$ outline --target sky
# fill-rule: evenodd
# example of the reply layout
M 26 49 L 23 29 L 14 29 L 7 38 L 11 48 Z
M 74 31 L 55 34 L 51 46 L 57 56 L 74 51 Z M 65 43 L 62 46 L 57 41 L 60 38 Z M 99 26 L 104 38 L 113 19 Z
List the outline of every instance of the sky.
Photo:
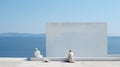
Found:
M 106 22 L 108 27 L 107 26 L 107 30 L 108 36 L 120 36 L 120 30 L 119 32 L 120 26 L 120 0 L 0 0 L 0 34 L 3 33 L 13 32 L 22 33 L 31 33 L 38 34 L 45 33 L 46 29 L 46 23 L 56 22 L 57 23 L 65 22 L 70 23 L 68 22 L 77 23 L 83 23 L 88 22 L 86 23 L 98 22 L 96 23 L 102 22 Z

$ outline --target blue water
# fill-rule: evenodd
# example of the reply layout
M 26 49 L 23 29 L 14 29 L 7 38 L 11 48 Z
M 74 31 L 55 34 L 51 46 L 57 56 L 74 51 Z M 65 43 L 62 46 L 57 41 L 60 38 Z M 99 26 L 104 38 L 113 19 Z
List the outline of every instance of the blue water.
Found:
M 110 36 L 112 37 L 108 37 L 108 54 L 120 54 L 120 37 L 116 37 Z
M 41 52 L 41 54 L 45 56 L 46 55 L 45 51 L 46 53 L 45 49 L 46 51 L 45 44 L 45 37 L 0 37 L 0 57 L 30 57 L 34 56 L 33 52 L 34 54 L 34 50 L 37 46 L 40 50 Z
M 45 50 L 46 50 L 45 46 L 46 47 L 45 43 L 46 45 L 46 37 L 42 37 L 38 36 L 39 37 L 0 37 L 0 57 L 31 57 L 35 56 L 33 54 L 35 48 L 38 47 L 40 50 L 42 55 L 45 56 L 46 56 Z M 108 37 L 108 54 L 120 54 L 120 37 Z

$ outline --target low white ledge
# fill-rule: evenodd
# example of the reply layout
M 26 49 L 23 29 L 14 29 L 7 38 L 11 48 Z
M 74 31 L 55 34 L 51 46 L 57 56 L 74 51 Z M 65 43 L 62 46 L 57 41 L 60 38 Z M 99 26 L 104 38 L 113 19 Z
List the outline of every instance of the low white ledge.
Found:
M 120 57 L 75 57 L 75 59 L 74 57 L 75 61 L 120 61 Z M 49 59 L 51 61 L 66 61 L 68 59 L 65 57 L 49 57 L 37 58 L 31 57 L 30 60 L 33 61 L 43 61 L 45 59 Z

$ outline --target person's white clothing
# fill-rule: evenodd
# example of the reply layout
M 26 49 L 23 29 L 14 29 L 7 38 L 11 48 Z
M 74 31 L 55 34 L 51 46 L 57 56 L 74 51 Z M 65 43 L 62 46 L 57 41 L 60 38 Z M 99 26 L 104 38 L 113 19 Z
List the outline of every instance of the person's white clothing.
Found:
M 35 58 L 41 58 L 42 56 L 38 48 L 37 47 L 35 53 L 34 51 Z
M 70 63 L 74 63 L 74 58 L 73 54 L 74 56 L 73 52 L 69 52 L 68 55 L 68 60 Z

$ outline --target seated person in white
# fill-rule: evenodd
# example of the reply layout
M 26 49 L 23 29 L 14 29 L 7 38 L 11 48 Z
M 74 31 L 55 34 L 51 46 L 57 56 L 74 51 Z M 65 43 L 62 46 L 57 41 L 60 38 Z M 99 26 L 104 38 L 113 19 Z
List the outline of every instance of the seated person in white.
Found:
M 43 57 L 40 52 L 38 48 L 35 48 L 35 53 L 34 51 L 35 58 L 42 58 Z
M 72 51 L 70 49 L 68 55 L 68 56 L 67 60 L 68 58 L 68 62 L 72 63 L 76 62 L 74 60 L 74 56 L 72 55 L 74 55 Z

